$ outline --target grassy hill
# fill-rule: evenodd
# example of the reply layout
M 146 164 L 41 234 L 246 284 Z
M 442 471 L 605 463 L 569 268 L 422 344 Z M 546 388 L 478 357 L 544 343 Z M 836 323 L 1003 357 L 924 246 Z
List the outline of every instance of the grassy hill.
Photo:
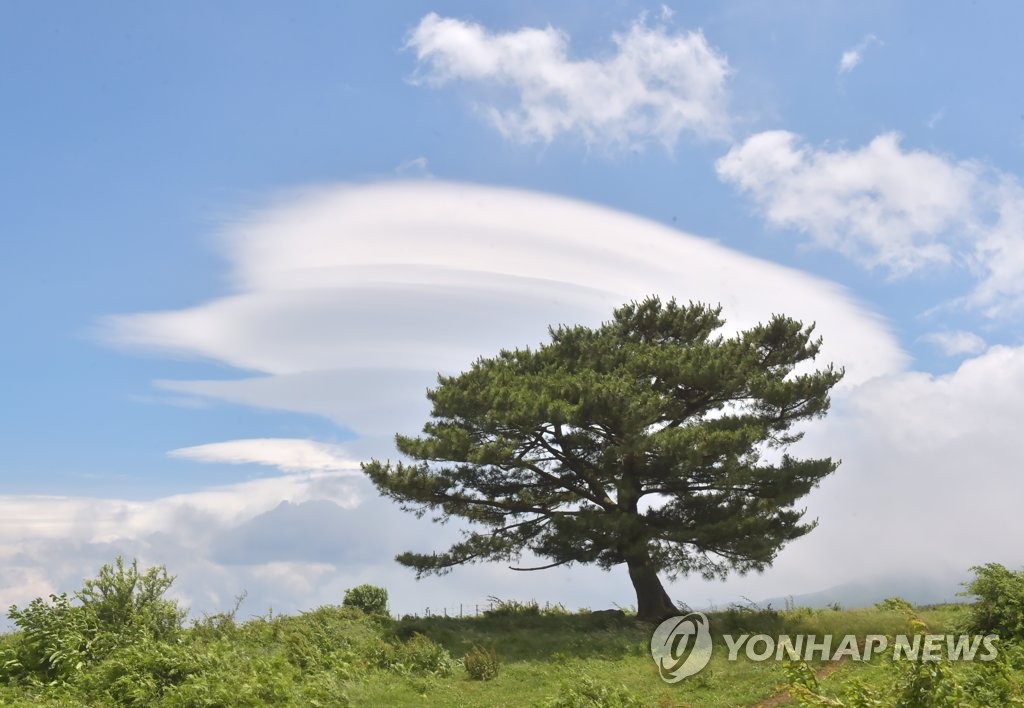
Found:
M 1023 701 L 1024 652 L 1014 642 L 1001 643 L 998 660 L 989 662 L 893 661 L 883 652 L 870 661 L 752 661 L 743 650 L 731 661 L 723 635 L 856 635 L 861 647 L 866 636 L 956 632 L 968 625 L 977 608 L 949 605 L 913 609 L 906 602 L 892 601 L 862 610 L 793 608 L 780 611 L 734 607 L 708 615 L 715 647 L 709 665 L 674 685 L 663 682 L 649 651 L 653 627 L 623 613 L 570 613 L 559 607 L 544 609 L 535 603 L 504 602 L 482 617 L 393 618 L 380 611 L 386 595 L 362 595 L 372 606 L 328 606 L 295 616 L 261 616 L 240 623 L 233 613 L 217 614 L 183 628 L 178 607 L 160 597 L 170 579 L 119 564 L 72 598 L 59 595 L 11 612 L 21 631 L 0 636 L 0 705 L 39 706 L 424 706 L 529 706 L 552 707 L 807 705 L 1006 705 Z

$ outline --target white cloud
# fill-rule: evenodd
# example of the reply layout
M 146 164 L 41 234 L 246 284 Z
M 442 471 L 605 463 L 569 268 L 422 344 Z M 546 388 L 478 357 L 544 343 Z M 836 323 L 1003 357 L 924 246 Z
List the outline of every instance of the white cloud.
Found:
M 837 286 L 796 271 L 755 259 L 712 243 L 627 214 L 571 200 L 513 190 L 438 182 L 414 182 L 340 187 L 316 191 L 244 220 L 223 237 L 236 292 L 204 304 L 182 310 L 117 317 L 107 321 L 107 335 L 122 345 L 208 358 L 263 374 L 242 380 L 161 382 L 162 388 L 262 407 L 321 414 L 365 437 L 345 446 L 359 456 L 390 454 L 392 433 L 417 431 L 427 413 L 424 392 L 439 371 L 455 374 L 481 355 L 545 340 L 547 324 L 572 323 L 599 324 L 618 304 L 650 294 L 723 303 L 730 327 L 747 327 L 779 311 L 816 323 L 825 340 L 823 358 L 848 367 L 846 386 L 901 367 L 905 358 L 881 321 L 862 310 Z
M 400 178 L 433 178 L 434 175 L 430 172 L 428 159 L 422 156 L 405 161 L 399 164 L 394 171 L 395 175 Z
M 936 345 L 946 354 L 950 356 L 956 356 L 966 354 L 977 354 L 984 351 L 987 347 L 986 341 L 976 334 L 971 332 L 958 330 L 956 331 L 939 331 L 926 334 L 921 339 Z
M 284 499 L 299 504 L 314 500 L 332 503 L 341 513 L 353 513 L 366 497 L 377 503 L 377 498 L 363 479 L 336 472 L 318 472 L 266 478 L 147 500 L 35 495 L 0 495 L 0 606 L 25 602 L 36 596 L 81 588 L 81 578 L 94 575 L 100 565 L 121 554 L 152 564 L 164 563 L 181 576 L 177 594 L 197 611 L 221 609 L 226 597 L 246 587 L 248 576 L 255 566 L 229 572 L 213 559 L 218 539 L 279 506 Z M 249 585 L 255 597 L 262 597 L 265 590 Z M 297 604 L 310 598 L 294 598 Z
M 655 140 L 672 149 L 683 132 L 707 139 L 721 139 L 729 134 L 725 83 L 731 72 L 726 58 L 711 47 L 701 32 L 670 33 L 663 27 L 648 27 L 641 19 L 624 33 L 613 35 L 615 53 L 601 59 L 574 59 L 569 56 L 569 36 L 554 28 L 528 28 L 496 34 L 479 25 L 430 13 L 424 17 L 410 35 L 406 46 L 416 52 L 419 70 L 413 80 L 437 87 L 457 80 L 491 89 L 480 92 L 479 108 L 503 135 L 518 142 L 549 142 L 565 133 L 579 134 L 587 144 L 625 146 Z
M 27 538 L 60 538 L 73 537 L 84 542 L 104 543 L 121 538 L 133 538 L 175 529 L 177 520 L 184 516 L 204 520 L 201 526 L 224 527 L 238 523 L 274 507 L 282 500 L 303 501 L 314 499 L 327 499 L 349 509 L 360 502 L 350 474 L 321 472 L 257 479 L 231 485 L 215 486 L 205 490 L 168 496 L 153 500 L 107 499 L 37 495 L 0 495 L 0 541 Z
M 963 362 L 956 371 L 939 377 L 911 371 L 879 378 L 837 397 L 829 416 L 811 427 L 799 453 L 842 459 L 841 467 L 807 498 L 808 517 L 819 519 L 820 527 L 783 550 L 774 566 L 763 575 L 729 579 L 728 590 L 736 596 L 758 597 L 787 596 L 809 587 L 821 589 L 857 580 L 934 578 L 947 586 L 932 590 L 950 596 L 959 589 L 954 578 L 967 576 L 970 566 L 996 561 L 1015 568 L 1024 565 L 1024 554 L 1018 540 L 1024 532 L 1024 518 L 1018 512 L 1022 476 L 1019 422 L 1024 416 L 1024 347 L 994 346 L 981 355 Z M 710 597 L 715 588 L 694 580 L 679 584 L 678 596 Z
M 272 466 L 288 473 L 342 471 L 359 474 L 360 462 L 349 457 L 343 446 L 303 439 L 261 438 L 237 440 L 199 445 L 169 451 L 170 456 L 204 462 L 236 464 L 256 464 Z
M 922 151 L 903 151 L 897 135 L 891 133 L 878 136 L 867 146 L 858 150 L 816 150 L 801 143 L 796 135 L 782 130 L 756 134 L 735 147 L 715 164 L 720 177 L 752 196 L 771 225 L 796 229 L 807 233 L 817 244 L 832 248 L 869 266 L 882 266 L 896 273 L 905 273 L 932 263 L 950 262 L 951 252 L 941 238 L 965 220 L 971 209 L 971 193 L 978 171 L 971 163 L 953 163 L 939 156 Z
M 979 281 L 974 291 L 958 301 L 993 317 L 1011 314 L 1024 308 L 1024 187 L 1017 178 L 971 161 L 958 161 L 929 151 L 904 149 L 895 133 L 877 136 L 866 146 L 855 150 L 813 148 L 788 131 L 759 132 L 733 148 L 715 164 L 719 177 L 750 196 L 770 225 L 806 233 L 815 245 L 835 250 L 869 267 L 883 268 L 896 277 L 930 266 L 950 264 L 968 268 Z
M 248 593 L 240 616 L 297 611 L 340 602 L 344 589 L 366 582 L 389 588 L 393 612 L 423 612 L 426 607 L 456 611 L 460 602 L 471 612 L 475 604 L 484 605 L 488 596 L 527 598 L 537 595 L 531 574 L 514 573 L 501 566 L 483 566 L 461 570 L 457 588 L 448 577 L 415 582 L 410 572 L 393 561 L 394 554 L 412 548 L 423 551 L 454 541 L 455 531 L 402 512 L 395 504 L 378 496 L 365 479 L 323 473 L 272 478 L 149 500 L 15 495 L 0 495 L 0 606 L 23 605 L 33 598 L 81 588 L 82 580 L 119 555 L 138 558 L 143 566 L 164 564 L 177 578 L 170 594 L 198 614 L 231 608 L 238 593 Z M 592 568 L 546 573 L 543 600 L 605 607 L 629 598 L 628 578 L 607 576 Z M 581 577 L 593 580 L 584 589 L 576 586 Z
M 987 221 L 976 234 L 972 252 L 967 255 L 971 267 L 980 279 L 975 290 L 960 300 L 963 304 L 980 310 L 989 317 L 1001 317 L 1024 312 L 1024 185 L 1014 177 L 1002 173 L 991 185 L 986 186 L 985 202 L 978 207 L 986 210 L 982 217 Z
M 850 72 L 862 62 L 865 53 L 871 46 L 883 44 L 879 39 L 872 34 L 868 34 L 856 45 L 850 49 L 843 52 L 840 61 L 838 70 L 840 74 L 845 74 Z

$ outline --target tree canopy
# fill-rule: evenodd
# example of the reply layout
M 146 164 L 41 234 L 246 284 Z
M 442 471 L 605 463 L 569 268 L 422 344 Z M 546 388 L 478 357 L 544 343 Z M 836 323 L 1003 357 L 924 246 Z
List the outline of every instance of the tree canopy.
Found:
M 550 341 L 534 349 L 505 350 L 490 358 L 480 358 L 462 375 L 438 377 L 438 386 L 426 393 L 434 407 L 420 437 L 396 435 L 397 448 L 413 462 L 370 461 L 362 467 L 379 491 L 419 515 L 432 511 L 437 522 L 457 516 L 470 522 L 461 540 L 442 553 L 402 553 L 396 560 L 422 574 L 443 573 L 464 563 L 494 560 L 517 562 L 525 551 L 551 562 L 527 570 L 590 562 L 607 569 L 625 563 L 637 594 L 638 616 L 652 620 L 676 612 L 657 575 L 699 573 L 708 578 L 767 568 L 785 543 L 809 532 L 817 522 L 805 522 L 796 502 L 838 467 L 833 459 L 796 459 L 784 451 L 803 435 L 793 425 L 827 413 L 830 390 L 844 375 L 831 365 L 817 371 L 798 366 L 817 357 L 821 344 L 810 326 L 781 315 L 731 337 L 722 335 L 721 307 L 652 298 L 620 307 L 601 327 L 563 326 L 549 329 Z

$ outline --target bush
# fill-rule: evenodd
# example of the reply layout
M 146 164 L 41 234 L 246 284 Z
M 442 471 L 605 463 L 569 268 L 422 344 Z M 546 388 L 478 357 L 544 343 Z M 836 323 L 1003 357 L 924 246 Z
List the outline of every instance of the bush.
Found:
M 359 608 L 367 614 L 378 615 L 388 615 L 388 593 L 385 588 L 367 584 L 363 584 L 347 590 L 344 595 L 343 606 Z
M 990 563 L 983 566 L 975 566 L 971 568 L 976 577 L 973 581 L 966 583 L 966 591 L 962 595 L 975 596 L 975 603 L 968 609 L 965 630 L 975 633 L 998 633 L 1002 639 L 1024 638 L 1024 571 L 1013 572 L 998 563 Z
M 163 597 L 174 581 L 163 566 L 149 568 L 144 574 L 138 571 L 138 560 L 133 560 L 130 566 L 125 566 L 123 557 L 117 556 L 114 565 L 104 564 L 96 578 L 85 580 L 83 589 L 76 593 L 76 597 L 84 606 L 92 609 L 102 631 L 121 633 L 125 631 L 141 631 L 147 636 L 159 640 L 170 638 L 180 630 L 186 612 L 179 609 L 176 602 Z
M 8 681 L 35 684 L 68 682 L 81 670 L 100 661 L 118 648 L 150 640 L 167 641 L 180 631 L 185 612 L 178 609 L 177 602 L 162 597 L 174 580 L 161 565 L 140 574 L 136 560 L 126 567 L 122 557 L 118 557 L 113 565 L 105 564 L 96 578 L 85 580 L 83 589 L 74 595 L 77 605 L 66 593 L 50 596 L 49 602 L 38 597 L 23 609 L 11 605 L 8 616 L 22 632 L 4 652 L 0 664 L 0 676 Z
M 416 634 L 408 641 L 397 644 L 381 640 L 376 649 L 372 652 L 374 660 L 378 667 L 387 669 L 395 672 L 415 675 L 450 676 L 453 672 L 456 662 L 445 648 L 422 634 Z
M 50 602 L 37 597 L 23 609 L 11 606 L 7 615 L 22 632 L 16 636 L 0 658 L 0 676 L 7 682 L 36 684 L 61 683 L 66 681 L 87 662 L 99 647 L 95 644 L 98 638 L 97 622 L 87 608 L 72 605 L 68 594 L 50 595 Z
M 486 681 L 494 678 L 498 675 L 499 661 L 494 648 L 484 648 L 476 645 L 463 657 L 463 664 L 470 677 L 475 680 Z
M 537 704 L 538 708 L 641 708 L 644 704 L 623 686 L 611 686 L 584 675 L 572 683 L 563 685 L 557 694 Z
M 121 646 L 111 652 L 106 658 L 77 677 L 76 684 L 80 691 L 98 703 L 127 706 L 152 706 L 164 697 L 168 691 L 201 672 L 204 667 L 198 653 L 188 645 L 146 639 L 140 642 Z
M 913 605 L 908 601 L 898 596 L 894 596 L 883 600 L 875 605 L 876 609 L 881 611 L 894 612 L 909 613 L 913 612 Z

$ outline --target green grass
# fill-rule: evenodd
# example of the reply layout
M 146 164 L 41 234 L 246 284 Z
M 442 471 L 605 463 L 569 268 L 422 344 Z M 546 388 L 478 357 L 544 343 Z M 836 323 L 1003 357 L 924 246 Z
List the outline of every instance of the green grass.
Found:
M 166 641 L 148 640 L 126 644 L 86 662 L 61 683 L 42 686 L 9 673 L 5 680 L 2 665 L 23 638 L 16 634 L 0 636 L 0 705 L 258 706 L 263 705 L 326 706 L 360 705 L 525 706 L 753 706 L 784 691 L 788 680 L 783 663 L 772 661 L 727 660 L 725 644 L 717 640 L 711 663 L 702 672 L 672 686 L 662 681 L 648 651 L 652 627 L 630 619 L 574 614 L 531 613 L 465 618 L 439 617 L 395 620 L 344 607 L 325 607 L 302 615 L 259 618 L 237 624 L 227 615 L 197 625 Z M 784 611 L 733 609 L 711 614 L 712 633 L 789 634 L 910 634 L 914 631 L 905 612 L 877 610 L 811 610 L 798 608 Z M 856 679 L 882 691 L 893 670 L 881 661 L 870 663 L 847 662 L 819 682 L 822 695 L 841 696 Z M 459 660 L 476 647 L 494 650 L 499 662 L 497 676 L 487 681 L 472 680 Z M 958 608 L 946 606 L 917 611 L 933 633 L 948 631 L 957 620 Z M 970 667 L 956 668 L 968 683 Z

